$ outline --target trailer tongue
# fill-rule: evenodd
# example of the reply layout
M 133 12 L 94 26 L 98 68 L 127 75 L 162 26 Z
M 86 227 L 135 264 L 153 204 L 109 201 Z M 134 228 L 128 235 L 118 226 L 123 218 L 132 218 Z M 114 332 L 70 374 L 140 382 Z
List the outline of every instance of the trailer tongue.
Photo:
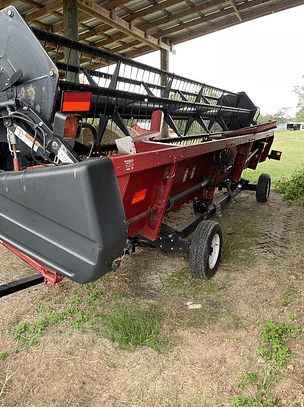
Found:
M 220 258 L 222 238 L 219 225 L 211 221 L 202 221 L 214 213 L 218 204 L 214 200 L 214 189 L 226 187 L 229 197 L 245 188 L 251 188 L 241 177 L 244 168 L 254 168 L 268 157 L 279 159 L 280 152 L 269 153 L 273 138 L 274 122 L 258 126 L 254 120 L 259 111 L 244 92 L 234 93 L 184 78 L 54 34 L 28 27 L 14 7 L 8 7 L 0 12 L 0 238 L 5 245 L 44 274 L 46 280 L 53 283 L 52 270 L 79 283 L 94 281 L 109 271 L 117 268 L 123 255 L 132 252 L 138 244 L 190 251 L 191 269 L 195 276 L 209 278 L 215 273 Z M 194 218 L 174 231 L 162 222 L 167 212 L 178 210 L 183 203 L 194 201 Z M 257 200 L 267 201 L 271 180 L 265 175 L 258 184 Z M 105 136 L 111 124 L 119 132 L 114 143 L 105 143 Z M 164 122 L 169 126 L 169 138 L 160 138 Z M 193 230 L 197 226 L 191 245 L 186 238 Z

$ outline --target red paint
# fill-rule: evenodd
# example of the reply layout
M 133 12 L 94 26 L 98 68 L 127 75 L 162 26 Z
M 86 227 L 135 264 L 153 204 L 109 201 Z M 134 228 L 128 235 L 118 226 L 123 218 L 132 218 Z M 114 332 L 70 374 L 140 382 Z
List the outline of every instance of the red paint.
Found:
M 31 266 L 37 270 L 44 276 L 44 280 L 47 285 L 53 286 L 57 283 L 63 280 L 63 276 L 50 269 L 42 264 L 21 252 L 10 245 L 4 242 L 1 242 L 3 246 L 7 248 L 27 263 Z

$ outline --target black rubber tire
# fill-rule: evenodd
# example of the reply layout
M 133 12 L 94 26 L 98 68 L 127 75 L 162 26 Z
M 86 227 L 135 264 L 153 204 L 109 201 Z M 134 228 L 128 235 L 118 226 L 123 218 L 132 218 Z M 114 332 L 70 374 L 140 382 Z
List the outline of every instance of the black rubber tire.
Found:
M 194 233 L 190 247 L 189 258 L 190 256 L 190 266 L 191 272 L 194 277 L 205 279 L 210 279 L 216 272 L 218 268 L 220 260 L 222 247 L 222 233 L 220 225 L 216 222 L 209 220 L 205 220 L 199 223 Z
M 271 182 L 271 178 L 270 177 L 268 174 L 261 174 L 258 180 L 257 185 L 256 194 L 256 198 L 257 202 L 267 202 L 269 198 Z

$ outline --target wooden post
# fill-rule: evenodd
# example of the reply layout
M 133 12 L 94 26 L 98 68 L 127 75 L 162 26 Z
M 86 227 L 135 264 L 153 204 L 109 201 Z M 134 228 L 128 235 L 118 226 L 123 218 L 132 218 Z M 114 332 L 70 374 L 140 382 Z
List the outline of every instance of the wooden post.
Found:
M 64 36 L 73 40 L 78 40 L 78 11 L 77 0 L 63 0 L 63 28 Z M 77 51 L 73 50 L 65 49 L 65 59 L 66 63 L 70 65 L 79 66 L 79 56 Z M 76 82 L 78 82 L 78 75 L 72 72 L 68 72 L 67 75 L 66 80 Z
M 160 51 L 160 60 L 161 70 L 168 72 L 169 72 L 169 51 L 162 49 Z M 168 125 L 164 120 L 162 125 L 161 132 L 161 138 L 168 138 L 169 136 L 169 127 Z M 165 87 L 167 86 L 167 79 L 166 75 L 164 75 L 161 80 L 161 85 Z M 169 42 L 165 39 L 162 40 L 166 43 Z

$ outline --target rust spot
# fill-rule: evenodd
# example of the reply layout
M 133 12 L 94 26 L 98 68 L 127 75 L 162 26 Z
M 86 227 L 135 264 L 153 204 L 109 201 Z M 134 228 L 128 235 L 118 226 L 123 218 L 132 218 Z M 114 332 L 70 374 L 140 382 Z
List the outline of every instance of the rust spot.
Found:
M 27 89 L 27 91 L 28 97 L 32 100 L 30 101 L 34 101 L 35 97 L 35 90 L 31 84 Z
M 42 87 L 42 91 L 45 92 L 45 87 Z
M 37 112 L 40 112 L 41 108 L 40 109 L 40 105 L 37 105 L 35 108 Z

